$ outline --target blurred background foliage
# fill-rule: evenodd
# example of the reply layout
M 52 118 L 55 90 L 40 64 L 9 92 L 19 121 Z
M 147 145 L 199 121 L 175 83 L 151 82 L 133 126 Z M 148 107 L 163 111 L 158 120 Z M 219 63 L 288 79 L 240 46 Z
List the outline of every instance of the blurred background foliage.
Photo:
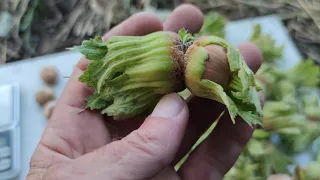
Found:
M 218 12 L 225 16 L 229 21 L 251 17 L 274 14 L 280 17 L 304 56 L 308 57 L 320 62 L 320 1 L 316 0 L 0 0 L 0 63 L 10 62 L 26 58 L 44 55 L 62 51 L 67 47 L 80 44 L 82 40 L 93 36 L 102 34 L 134 13 L 142 11 L 153 11 L 165 17 L 172 10 L 181 3 L 191 3 L 196 5 L 205 13 L 212 11 Z

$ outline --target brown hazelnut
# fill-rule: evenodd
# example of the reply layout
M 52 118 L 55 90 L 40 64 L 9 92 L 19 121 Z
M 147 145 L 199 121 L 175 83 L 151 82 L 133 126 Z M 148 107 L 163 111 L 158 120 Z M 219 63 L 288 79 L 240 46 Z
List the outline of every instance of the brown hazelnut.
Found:
M 207 51 L 209 56 L 207 61 L 205 63 L 205 71 L 202 78 L 210 80 L 220 85 L 224 88 L 228 86 L 230 78 L 231 78 L 230 70 L 228 61 L 227 57 L 227 53 L 224 47 L 223 47 L 219 45 L 209 45 L 205 47 L 204 47 Z
M 49 85 L 57 84 L 56 83 L 58 78 L 58 74 L 57 69 L 53 66 L 48 66 L 44 67 L 41 71 L 41 77 L 44 82 Z
M 43 88 L 39 90 L 38 91 L 36 94 L 36 100 L 39 105 L 42 106 L 48 102 L 49 101 L 53 99 L 54 99 L 54 93 L 53 89 L 49 88 Z
M 45 117 L 49 120 L 50 119 L 55 108 L 57 104 L 57 101 L 56 100 L 52 100 L 48 102 L 47 102 L 44 107 L 44 113 Z

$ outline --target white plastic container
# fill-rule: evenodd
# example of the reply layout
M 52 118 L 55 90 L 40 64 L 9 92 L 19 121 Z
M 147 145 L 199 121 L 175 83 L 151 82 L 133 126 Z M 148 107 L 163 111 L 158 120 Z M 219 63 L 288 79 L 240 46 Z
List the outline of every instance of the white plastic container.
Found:
M 20 116 L 19 118 L 20 112 L 20 92 L 18 84 L 12 83 L 14 84 L 0 84 L 0 180 L 8 180 L 15 179 L 19 175 L 20 169 L 20 127 L 19 122 Z

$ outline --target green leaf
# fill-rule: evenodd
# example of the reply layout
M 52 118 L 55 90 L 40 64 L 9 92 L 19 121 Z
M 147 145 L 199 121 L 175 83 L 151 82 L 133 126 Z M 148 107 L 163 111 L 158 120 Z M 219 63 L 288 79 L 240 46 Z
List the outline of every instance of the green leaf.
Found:
M 254 27 L 254 29 L 253 33 L 250 38 L 250 41 L 256 44 L 260 49 L 262 53 L 264 63 L 274 63 L 275 61 L 276 60 L 282 57 L 283 49 L 284 49 L 284 45 L 278 46 L 276 45 L 276 41 L 272 38 L 271 34 L 262 34 L 261 27 L 261 25 L 260 24 L 256 24 Z
M 256 173 L 257 170 L 260 164 L 253 162 L 252 158 L 249 157 L 242 153 L 238 159 L 235 164 L 229 171 L 226 175 L 225 174 L 224 180 L 263 180 L 263 178 L 260 178 Z
M 95 93 L 94 95 L 88 97 L 87 99 L 87 103 L 86 108 L 90 108 L 91 110 L 100 109 L 108 105 L 109 104 L 111 103 L 109 102 L 108 102 L 103 99 L 102 98 L 100 94 Z
M 270 100 L 266 102 L 264 106 L 264 110 L 263 113 L 265 118 L 273 118 L 281 116 L 286 116 L 296 114 L 294 113 L 298 110 L 294 108 L 296 104 L 291 104 L 284 101 L 270 101 Z
M 265 163 L 268 163 L 271 167 L 272 171 L 278 174 L 282 173 L 289 174 L 288 166 L 293 163 L 293 159 L 287 155 L 277 149 L 273 145 L 269 144 L 271 146 L 267 147 L 270 149 L 266 150 L 269 152 L 264 156 L 265 160 Z
M 307 175 L 308 179 L 315 179 L 320 178 L 320 162 L 315 161 L 310 163 L 309 163 L 305 169 L 306 169 L 305 171 Z
M 223 38 L 225 37 L 225 27 L 226 21 L 225 17 L 220 14 L 216 12 L 210 12 L 205 16 L 204 21 L 204 22 L 199 34 L 202 35 L 210 35 L 217 36 Z
M 297 127 L 290 127 L 286 128 L 282 128 L 275 131 L 276 132 L 281 134 L 290 135 L 300 135 L 301 133 L 301 129 Z
M 320 137 L 320 124 L 318 124 L 310 122 L 305 122 L 306 124 L 305 128 L 303 133 L 302 133 L 298 136 L 291 141 L 293 141 L 293 145 L 292 148 L 293 152 L 298 153 L 305 151 L 316 139 Z
M 317 107 L 319 106 L 318 97 L 316 94 L 308 93 L 304 93 L 306 94 L 301 95 L 301 99 L 303 107 Z
M 191 96 L 192 93 L 187 89 L 183 90 L 185 91 L 179 92 L 179 94 L 182 98 L 187 99 Z
M 318 84 L 319 86 L 320 78 L 320 66 L 315 64 L 315 63 L 313 60 L 309 59 L 301 62 L 291 69 L 290 69 L 285 72 L 284 73 L 285 78 L 291 82 L 297 87 L 317 87 Z
M 195 39 L 194 38 L 192 35 L 193 34 L 188 33 L 186 29 L 182 28 L 184 29 L 180 29 L 178 33 L 182 40 L 183 44 L 185 44 Z
M 93 39 L 83 41 L 81 46 L 76 46 L 72 48 L 68 48 L 69 50 L 78 51 L 84 55 L 85 55 L 88 60 L 99 60 L 105 57 L 108 51 L 107 42 L 102 41 L 101 37 L 98 36 Z
M 175 166 L 176 167 L 174 167 L 176 171 L 178 171 L 182 165 L 186 162 L 191 153 L 206 139 L 208 138 L 208 137 L 213 131 L 217 125 L 221 117 L 224 113 L 221 113 L 220 115 L 200 137 L 187 153 Z
M 79 81 L 87 84 L 87 86 L 92 87 L 96 87 L 100 78 L 100 77 L 102 73 L 101 71 L 99 72 L 100 71 L 96 71 L 103 66 L 103 61 L 99 60 L 95 61 L 94 61 L 89 64 L 87 70 L 79 77 Z
M 318 107 L 305 107 L 303 110 L 304 114 L 311 120 L 320 120 L 320 108 Z
M 263 141 L 260 141 L 253 139 L 251 140 L 250 140 L 247 146 L 248 151 L 251 156 L 255 156 L 256 157 L 264 155 L 265 152 L 264 151 L 265 149 Z
M 253 134 L 253 137 L 256 138 L 260 138 L 264 139 L 269 138 L 271 134 L 268 132 L 262 129 L 256 129 Z
M 258 39 L 260 37 L 262 32 L 261 31 L 261 25 L 257 24 L 254 26 L 253 34 L 252 34 L 250 39 Z
M 303 132 L 301 128 L 304 128 L 304 126 L 306 118 L 304 115 L 297 112 L 298 110 L 297 104 L 293 103 L 289 103 L 285 101 L 270 101 L 270 100 L 265 103 L 263 113 L 264 115 L 263 122 L 265 130 L 271 131 L 272 132 L 276 132 L 284 134 L 295 134 L 299 132 Z
M 320 137 L 319 137 L 316 142 L 316 146 L 317 152 L 316 157 L 316 161 L 320 162 Z

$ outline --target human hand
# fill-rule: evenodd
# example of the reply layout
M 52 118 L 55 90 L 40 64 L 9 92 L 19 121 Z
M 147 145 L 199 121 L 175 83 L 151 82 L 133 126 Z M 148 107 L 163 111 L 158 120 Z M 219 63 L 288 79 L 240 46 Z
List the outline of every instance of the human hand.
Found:
M 75 180 L 90 179 L 90 180 L 111 179 L 139 180 L 144 179 L 182 179 L 186 180 L 199 179 L 222 179 L 224 175 L 232 166 L 251 136 L 253 129 L 239 118 L 234 126 L 226 112 L 214 131 L 192 154 L 177 173 L 173 167 L 187 152 L 196 141 L 226 107 L 214 101 L 196 97 L 192 97 L 185 101 L 176 94 L 170 94 L 162 98 L 151 115 L 145 119 L 133 119 L 125 121 L 114 121 L 110 119 L 105 120 L 101 114 L 88 110 L 79 113 L 85 103 L 85 99 L 92 91 L 75 79 L 70 79 L 62 95 L 30 162 L 30 169 L 27 179 L 32 180 L 58 180 L 62 179 Z M 176 32 L 183 27 L 192 33 L 198 32 L 202 26 L 203 16 L 198 9 L 190 5 L 182 5 L 176 9 L 164 24 L 154 15 L 150 13 L 140 13 L 131 17 L 113 29 L 104 36 L 104 40 L 115 35 L 144 35 L 156 31 L 168 30 Z M 261 63 L 261 55 L 257 47 L 248 43 L 238 46 L 241 52 L 250 68 L 256 71 Z M 87 67 L 89 61 L 82 59 L 75 68 L 72 76 L 80 76 Z

